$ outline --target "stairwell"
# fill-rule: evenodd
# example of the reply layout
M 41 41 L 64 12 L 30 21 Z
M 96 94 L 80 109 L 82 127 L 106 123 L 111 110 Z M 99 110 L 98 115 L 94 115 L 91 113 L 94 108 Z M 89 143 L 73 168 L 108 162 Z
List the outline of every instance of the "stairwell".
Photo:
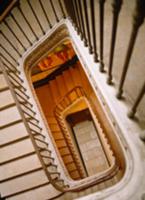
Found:
M 109 103 L 112 107 L 113 114 L 117 119 L 119 125 L 120 118 L 124 123 L 126 127 L 121 128 L 124 132 L 124 138 L 119 135 L 125 148 L 125 152 L 127 164 L 126 168 L 128 173 L 118 187 L 109 187 L 118 182 L 122 175 L 118 173 L 117 177 L 112 177 L 112 179 L 99 182 L 95 185 L 89 185 L 88 188 L 82 188 L 78 186 L 78 191 L 73 192 L 69 190 L 69 183 L 73 189 L 74 184 L 66 175 L 65 170 L 59 161 L 57 152 L 54 147 L 49 132 L 45 127 L 34 102 L 25 75 L 22 64 L 27 55 L 33 51 L 38 46 L 55 30 L 64 23 L 69 25 L 71 30 L 70 22 L 64 20 L 67 14 L 63 1 L 58 0 L 52 1 L 35 0 L 27 1 L 20 0 L 6 17 L 2 20 L 0 30 L 0 44 L 1 42 L 0 50 L 1 54 L 0 69 L 0 159 L 0 192 L 2 198 L 15 200 L 24 199 L 40 200 L 51 199 L 64 199 L 69 200 L 82 197 L 90 199 L 117 199 L 121 192 L 121 198 L 128 199 L 131 197 L 136 200 L 140 200 L 143 193 L 145 184 L 143 179 L 144 173 L 142 169 L 144 165 L 144 146 L 139 140 L 138 133 L 142 130 L 137 127 L 125 117 L 126 109 L 121 103 L 117 103 L 111 95 Z M 48 84 L 47 88 L 52 96 L 49 99 L 49 110 L 45 115 L 48 120 L 49 125 L 55 127 L 57 132 L 56 122 L 54 118 L 51 114 L 53 110 L 51 98 L 56 98 L 56 103 L 60 99 L 53 93 L 54 89 L 58 90 L 59 97 L 64 96 L 66 89 L 68 92 L 71 88 L 80 84 L 79 76 L 80 70 L 76 72 L 75 67 L 69 70 L 64 72 L 63 77 L 59 76 L 54 80 L 55 84 Z M 112 94 L 112 91 L 104 86 L 104 80 L 98 75 L 95 82 L 99 83 L 98 78 L 102 81 L 100 87 L 105 97 L 103 87 L 106 89 L 106 96 Z M 67 147 L 59 151 L 64 155 L 69 153 Z M 70 172 L 77 167 L 73 164 L 68 167 Z M 54 133 L 56 140 L 62 137 L 59 131 L 59 135 Z M 98 115 L 98 119 L 104 124 L 103 118 Z M 86 82 L 82 78 L 83 86 L 87 88 Z M 90 70 L 93 78 L 97 73 Z M 88 65 L 96 66 L 91 60 Z M 114 148 L 117 154 L 118 143 Z M 120 130 L 114 121 L 116 130 Z M 59 83 L 65 81 L 61 88 Z M 96 105 L 92 96 L 93 105 Z M 109 141 L 114 142 L 109 136 Z M 118 113 L 115 113 L 115 106 Z M 114 105 L 110 103 L 111 101 L 115 103 Z M 96 192 L 102 190 L 102 193 Z M 117 117 L 119 113 L 121 117 Z M 58 145 L 63 145 L 58 142 Z M 103 189 L 108 187 L 108 190 Z M 104 99 L 101 101 L 104 103 Z M 118 192 L 119 187 L 120 193 Z

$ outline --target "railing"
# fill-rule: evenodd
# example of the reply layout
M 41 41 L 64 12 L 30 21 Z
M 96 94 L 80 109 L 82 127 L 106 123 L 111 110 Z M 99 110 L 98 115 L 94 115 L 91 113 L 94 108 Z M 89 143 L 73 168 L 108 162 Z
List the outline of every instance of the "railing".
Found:
M 37 114 L 33 111 L 33 107 L 31 103 L 29 103 L 29 97 L 26 93 L 26 89 L 24 88 L 22 84 L 23 80 L 18 76 L 19 72 L 16 68 L 13 69 L 12 65 L 11 68 L 5 64 L 1 64 L 1 68 L 9 87 L 18 109 L 23 122 L 25 126 L 33 145 L 36 153 L 39 159 L 43 169 L 48 179 L 57 190 L 64 191 L 68 186 L 61 177 L 60 172 L 58 172 L 57 166 L 54 162 L 54 159 L 51 154 L 52 154 L 51 150 L 49 150 L 48 145 L 49 144 L 45 141 L 45 137 L 42 133 L 42 129 L 40 125 L 39 124 L 39 120 L 37 120 L 35 116 Z
M 109 61 L 108 66 L 104 66 L 104 22 L 105 4 L 106 0 L 99 0 L 98 2 L 93 0 L 77 0 L 79 1 L 69 0 L 71 1 L 64 0 L 67 9 L 68 15 L 71 19 L 73 24 L 84 43 L 85 46 L 88 46 L 90 54 L 94 53 L 94 61 L 100 63 L 100 71 L 104 73 L 104 67 L 108 67 L 107 72 L 108 77 L 107 78 L 107 82 L 109 85 L 113 85 L 111 81 L 115 78 L 112 73 L 113 69 L 113 65 L 115 49 L 117 37 L 117 32 L 119 17 L 120 12 L 123 4 L 123 0 L 113 0 L 111 5 L 112 7 L 112 30 L 110 34 L 111 36 L 109 56 Z M 132 56 L 132 54 L 140 27 L 142 26 L 145 16 L 145 1 L 141 0 L 136 0 L 136 6 L 134 10 L 133 19 L 132 31 L 130 37 L 128 47 L 124 61 L 123 69 L 121 74 L 119 75 L 120 77 L 119 85 L 117 94 L 117 98 L 121 100 L 123 92 L 125 80 L 127 81 L 126 79 L 130 61 Z M 97 49 L 97 39 L 96 41 L 97 33 L 97 29 L 96 25 L 98 21 L 99 25 L 99 49 Z M 139 99 L 143 99 L 143 94 L 142 89 L 144 86 L 144 82 L 141 88 L 141 94 Z M 135 110 L 133 106 L 133 109 L 135 112 L 140 101 L 135 104 Z M 99 10 L 99 19 L 95 16 L 97 16 L 98 8 Z M 130 114 L 131 118 L 133 118 L 135 114 Z M 125 30 L 121 31 L 124 32 Z
M 32 5 L 32 2 L 29 0 L 25 0 L 27 1 L 20 0 L 15 3 L 13 8 L 14 12 L 8 12 L 6 16 L 9 16 L 6 18 L 2 18 L 1 20 L 3 28 L 4 26 L 10 34 L 15 39 L 12 42 L 9 38 L 6 31 L 4 29 L 0 31 L 1 34 L 4 39 L 10 45 L 14 52 L 10 53 L 5 47 L 5 46 L 2 42 L 1 46 L 2 45 L 1 47 L 6 55 L 7 55 L 12 59 L 15 64 L 18 64 L 18 58 L 22 56 L 27 49 L 30 47 L 44 35 L 57 23 L 63 18 L 66 18 L 66 13 L 64 7 L 61 0 L 57 1 L 58 6 L 56 11 L 56 9 L 53 1 L 51 0 L 48 1 L 50 5 L 49 10 L 50 13 L 51 11 L 51 15 L 54 15 L 55 20 L 53 20 L 53 25 L 52 23 L 49 16 L 44 4 L 41 0 L 37 1 L 39 2 L 39 9 L 43 11 L 43 20 L 47 22 L 47 26 L 44 27 L 40 14 L 38 14 L 36 8 L 35 10 L 35 5 Z M 30 23 L 28 16 L 25 11 L 24 7 L 24 3 L 27 4 L 29 10 L 32 14 L 32 17 L 34 17 L 36 21 L 36 24 L 32 23 Z M 24 37 L 24 43 L 17 34 L 16 30 L 17 29 L 22 37 Z M 17 16 L 18 12 L 19 16 L 25 25 L 25 29 L 21 24 L 21 22 Z M 37 25 L 40 30 L 41 34 L 40 36 L 36 30 L 35 25 Z M 11 25 L 8 21 L 8 20 L 13 22 L 14 27 L 16 27 L 16 29 L 12 29 L 14 28 Z M 14 41 L 17 40 L 17 44 L 20 48 L 16 48 Z M 31 36 L 28 36 L 26 28 L 27 29 L 29 29 Z M 61 16 L 57 14 L 59 13 L 57 12 L 61 13 Z
M 54 115 L 63 134 L 65 140 L 71 151 L 78 170 L 81 170 L 80 165 L 78 161 L 79 161 L 77 157 L 76 151 L 72 142 L 72 140 L 68 130 L 65 122 L 64 115 L 65 111 L 69 109 L 70 106 L 79 101 L 83 97 L 84 99 L 84 97 L 88 99 L 88 98 L 84 91 L 82 87 L 78 86 L 76 86 L 76 87 L 69 91 L 60 101 L 56 106 L 54 110 Z M 77 191 L 75 190 L 80 190 L 87 187 L 89 185 L 99 184 L 99 183 L 110 179 L 114 176 L 116 176 L 118 172 L 120 172 L 119 166 L 117 165 L 116 160 L 114 156 L 108 141 L 103 132 L 100 126 L 99 122 L 97 122 L 98 133 L 100 138 L 104 152 L 106 152 L 107 159 L 109 160 L 109 165 L 110 165 L 108 169 L 101 173 L 94 175 L 92 179 L 92 177 L 88 177 L 84 179 L 80 180 L 79 180 L 74 184 L 70 186 L 70 190 L 73 191 L 71 190 Z M 102 140 L 106 141 L 105 142 L 105 144 L 101 141 Z M 97 121 L 97 120 L 98 119 L 94 120 Z M 104 144 L 104 148 L 103 146 Z

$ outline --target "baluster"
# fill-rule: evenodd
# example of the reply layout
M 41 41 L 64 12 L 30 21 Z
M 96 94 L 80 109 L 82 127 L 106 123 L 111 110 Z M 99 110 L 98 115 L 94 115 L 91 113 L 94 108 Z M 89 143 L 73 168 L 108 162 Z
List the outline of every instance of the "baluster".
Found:
M 5 47 L 1 45 L 1 47 L 9 56 L 12 60 L 18 64 L 17 59 L 13 57 Z
M 57 22 L 59 22 L 59 19 L 56 13 L 52 0 L 50 0 L 50 3 L 55 16 Z
M 80 18 L 82 26 L 82 31 L 84 32 L 82 32 L 84 40 L 84 45 L 87 46 L 86 32 L 85 29 L 84 16 L 83 18 L 82 7 L 81 0 L 78 0 L 78 2 L 80 13 Z
M 1 56 L 3 59 L 2 58 L 3 63 L 5 60 L 8 64 L 9 62 L 9 66 L 10 64 L 14 70 L 15 71 L 20 74 L 20 71 L 8 60 L 5 56 L 1 54 Z M 17 61 L 16 63 L 18 64 Z M 5 65 L 6 65 L 6 64 L 5 63 Z
M 81 37 L 82 40 L 83 38 L 82 30 L 80 17 L 79 15 L 79 11 L 78 7 L 77 2 L 76 0 L 72 1 L 74 2 L 74 10 L 75 8 L 77 18 L 78 24 L 79 33 Z
M 128 48 L 126 56 L 125 61 L 123 68 L 123 72 L 122 73 L 118 91 L 117 96 L 118 99 L 121 99 L 123 91 L 123 87 L 127 72 L 129 65 L 130 60 L 135 43 L 136 39 L 139 29 L 143 23 L 145 16 L 145 1 L 139 0 L 137 0 L 136 3 L 136 7 L 133 19 L 133 25 L 131 35 L 129 42 Z
M 91 41 L 90 30 L 88 16 L 87 5 L 86 0 L 83 0 L 84 10 L 86 25 L 87 33 L 89 48 L 89 53 L 92 54 L 93 52 L 92 44 Z
M 94 0 L 90 0 L 91 12 L 91 16 L 92 30 L 93 43 L 93 47 L 94 51 L 93 50 L 94 56 L 94 61 L 97 62 L 98 62 L 97 46 L 96 41 L 96 28 L 95 23 L 96 25 L 95 21 L 95 17 L 94 6 L 95 1 Z
M 37 41 L 39 39 L 35 32 L 31 26 L 24 13 L 22 9 L 21 10 L 20 2 L 18 5 L 18 8 L 21 14 L 29 27 L 33 34 Z
M 137 108 L 139 104 L 143 97 L 144 94 L 145 96 L 145 81 L 137 97 L 133 106 L 131 110 L 128 114 L 129 119 L 130 118 L 134 118 L 134 116 L 137 110 Z
M 20 53 L 16 47 L 15 48 L 15 44 L 14 46 L 13 44 L 5 34 L 1 31 L 0 32 L 5 39 L 12 47 L 17 53 L 21 58 L 22 54 L 20 54 Z
M 64 20 L 66 17 L 63 6 L 61 0 L 58 0 L 61 10 L 61 11 L 63 15 Z
M 110 51 L 109 61 L 108 76 L 107 83 L 110 84 L 112 83 L 112 74 L 113 62 L 114 52 L 116 39 L 117 27 L 119 14 L 121 9 L 122 1 L 123 0 L 114 0 L 112 4 L 113 19 L 112 30 L 111 42 Z
M 44 31 L 42 26 L 39 20 L 37 15 L 34 10 L 34 9 L 29 0 L 27 0 L 29 6 L 37 22 L 38 23 L 41 30 L 44 35 L 45 33 L 45 31 Z
M 2 22 L 5 24 L 5 25 L 13 35 L 19 43 L 24 50 L 25 52 L 26 50 L 26 49 L 22 42 L 21 41 L 17 36 L 10 26 L 9 25 L 6 20 Z
M 32 45 L 32 43 L 25 32 L 24 32 L 22 28 L 17 21 L 16 17 L 11 13 L 10 14 L 10 15 L 13 20 L 21 31 L 25 37 L 29 44 L 30 45 Z
M 78 34 L 80 33 L 79 24 L 78 23 L 75 7 L 74 9 L 74 5 L 73 1 L 70 3 L 73 3 L 69 6 L 72 8 L 71 19 L 72 17 L 74 24 L 75 22 L 75 27 Z
M 104 6 L 105 0 L 99 0 L 99 14 L 100 28 L 100 72 L 104 72 L 104 64 L 103 60 L 104 46 Z
M 50 28 L 52 28 L 52 25 L 48 17 L 43 5 L 41 0 L 39 0 L 39 2 L 40 4 L 46 19 L 48 23 Z

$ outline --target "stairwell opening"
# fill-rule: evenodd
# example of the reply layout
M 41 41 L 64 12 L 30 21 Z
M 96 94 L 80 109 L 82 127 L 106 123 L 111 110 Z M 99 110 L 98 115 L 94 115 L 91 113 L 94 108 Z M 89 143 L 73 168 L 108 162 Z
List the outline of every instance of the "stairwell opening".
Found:
M 57 148 L 59 152 L 61 161 L 62 161 L 70 177 L 74 180 L 80 180 L 88 178 L 95 182 L 100 175 L 103 181 L 110 179 L 110 186 L 113 185 L 121 179 L 124 173 L 125 169 L 124 159 L 122 149 L 116 137 L 113 129 L 96 96 L 79 60 L 73 48 L 70 40 L 65 40 L 40 60 L 31 69 L 31 79 L 36 95 L 44 114 Z M 89 112 L 91 120 L 90 128 L 89 132 L 93 135 L 93 131 L 98 127 L 97 132 L 99 132 L 99 139 L 94 137 L 91 141 L 87 141 L 93 146 L 94 144 L 94 149 L 90 150 L 88 145 L 84 144 L 86 150 L 84 151 L 80 144 L 78 149 L 76 142 L 72 133 L 77 131 L 79 123 L 73 127 L 72 126 L 70 120 L 75 111 L 79 117 L 81 112 Z M 95 150 L 96 155 L 90 159 L 85 163 L 85 159 L 91 155 L 92 150 Z M 85 134 L 86 126 L 83 131 L 86 137 L 87 133 Z M 97 140 L 100 141 L 99 146 Z M 84 123 L 88 123 L 86 120 Z M 76 135 L 77 141 L 78 143 L 78 139 Z M 100 148 L 100 151 L 96 150 Z M 86 157 L 83 157 L 86 153 Z M 96 160 L 93 160 L 95 156 Z M 112 176 L 114 180 L 112 182 Z
M 86 175 L 87 176 L 91 176 L 105 170 L 110 166 L 110 162 L 107 155 L 103 145 L 102 146 L 102 141 L 100 137 L 99 136 L 98 130 L 88 108 L 86 108 L 80 111 L 76 111 L 68 115 L 67 114 L 66 120 L 70 128 L 72 133 L 71 135 L 76 147 L 85 169 Z
M 52 140 L 52 144 L 56 150 L 57 160 L 62 167 L 64 177 L 70 185 L 70 190 L 74 191 L 89 187 L 92 185 L 103 185 L 103 189 L 116 184 L 122 179 L 126 168 L 126 164 L 123 147 L 118 137 L 111 121 L 108 117 L 106 110 L 103 108 L 103 104 L 99 96 L 92 85 L 93 81 L 89 76 L 78 58 L 77 54 L 73 47 L 75 44 L 70 38 L 70 34 L 65 24 L 58 27 L 48 38 L 48 36 L 39 44 L 34 49 L 26 58 L 24 62 L 26 76 L 31 90 L 45 125 L 48 131 L 49 139 Z M 74 105 L 76 110 L 82 104 L 86 105 L 85 109 L 89 109 L 91 115 L 99 130 L 102 144 L 106 152 L 107 158 L 110 162 L 107 169 L 89 176 L 87 176 L 82 162 L 71 136 L 71 128 L 66 119 L 69 109 L 71 110 Z

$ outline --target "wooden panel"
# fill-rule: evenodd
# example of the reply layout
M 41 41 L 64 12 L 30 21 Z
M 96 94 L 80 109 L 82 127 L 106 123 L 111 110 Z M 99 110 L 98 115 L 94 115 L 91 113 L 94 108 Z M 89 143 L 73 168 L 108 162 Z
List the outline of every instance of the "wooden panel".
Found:
M 53 100 L 55 103 L 56 105 L 58 103 L 60 99 L 60 95 L 56 80 L 51 81 L 49 82 L 49 86 L 53 99 Z
M 43 111 L 46 117 L 48 116 L 52 116 L 53 110 L 54 105 L 55 107 L 52 97 L 51 92 L 48 85 L 43 85 L 45 86 L 42 86 L 38 88 L 35 89 L 36 93 L 38 98 Z
M 68 91 L 72 90 L 74 87 L 74 85 L 71 74 L 70 74 L 69 70 L 63 72 L 63 77 Z
M 66 85 L 64 81 L 64 79 L 62 75 L 60 75 L 56 77 L 56 79 L 57 85 L 62 99 L 66 94 L 67 92 L 67 88 Z

